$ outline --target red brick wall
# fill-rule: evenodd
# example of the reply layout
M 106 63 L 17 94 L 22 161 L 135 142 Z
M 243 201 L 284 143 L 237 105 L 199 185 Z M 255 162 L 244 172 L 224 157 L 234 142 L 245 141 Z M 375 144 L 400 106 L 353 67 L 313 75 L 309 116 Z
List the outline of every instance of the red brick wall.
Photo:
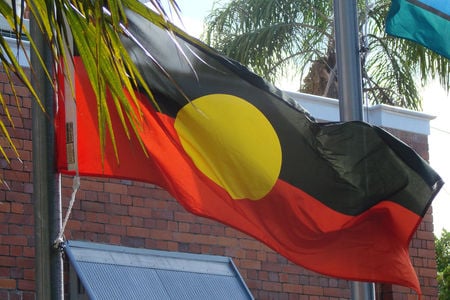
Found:
M 233 229 L 213 221 L 187 213 L 167 192 L 153 185 L 124 180 L 83 178 L 65 235 L 67 239 L 81 240 L 153 249 L 231 256 L 256 299 L 302 299 L 317 300 L 350 298 L 350 282 L 318 275 L 292 264 L 257 241 Z M 22 108 L 20 112 L 16 109 L 7 84 L 0 82 L 3 96 L 7 101 L 15 121 L 15 129 L 9 127 L 21 156 L 22 162 L 14 159 L 9 166 L 4 159 L 0 159 L 0 176 L 5 179 L 10 188 L 3 186 L 0 189 L 0 299 L 34 299 L 34 263 L 34 240 L 31 171 L 31 99 L 24 89 L 20 91 L 20 101 Z M 429 212 L 420 226 L 411 245 L 411 257 L 419 275 L 425 300 L 437 299 L 436 267 L 434 257 L 434 240 L 432 232 L 432 218 Z M 396 286 L 377 285 L 378 299 L 416 299 L 414 291 Z M 428 158 L 427 137 L 393 130 L 394 135 L 399 136 L 407 143 L 412 145 L 423 157 Z M 64 176 L 62 180 L 63 188 L 62 196 L 64 213 L 67 208 L 72 186 L 72 179 Z M 4 76 L 0 74 L 0 81 L 5 82 Z M 0 142 L 5 145 L 3 137 Z
M 10 164 L 0 155 L 0 178 L 4 180 L 7 185 L 0 183 L 0 299 L 11 300 L 28 300 L 35 299 L 34 285 L 35 270 L 33 206 L 31 199 L 33 189 L 31 172 L 32 168 L 31 159 L 32 155 L 31 130 L 31 99 L 27 90 L 17 82 L 16 90 L 21 108 L 17 110 L 16 101 L 12 95 L 11 88 L 4 73 L 0 71 L 0 88 L 3 98 L 8 106 L 14 125 L 14 129 L 4 115 L 4 109 L 0 107 L 1 120 L 6 124 L 19 153 L 21 161 L 15 158 L 14 151 L 7 146 L 5 149 L 9 157 L 13 157 Z M 0 142 L 2 146 L 6 147 L 5 137 L 0 132 Z

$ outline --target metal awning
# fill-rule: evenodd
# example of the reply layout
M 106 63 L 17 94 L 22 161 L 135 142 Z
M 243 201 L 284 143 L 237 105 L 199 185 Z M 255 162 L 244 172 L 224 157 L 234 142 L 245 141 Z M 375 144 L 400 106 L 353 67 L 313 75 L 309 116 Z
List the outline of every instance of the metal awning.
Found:
M 65 250 L 71 266 L 79 282 L 77 283 L 71 280 L 71 293 L 77 293 L 77 295 L 72 295 L 71 299 L 103 299 L 107 300 L 118 299 L 146 299 L 150 300 L 175 299 L 199 300 L 204 299 L 254 299 L 230 257 L 172 252 L 133 248 L 77 241 L 68 241 Z

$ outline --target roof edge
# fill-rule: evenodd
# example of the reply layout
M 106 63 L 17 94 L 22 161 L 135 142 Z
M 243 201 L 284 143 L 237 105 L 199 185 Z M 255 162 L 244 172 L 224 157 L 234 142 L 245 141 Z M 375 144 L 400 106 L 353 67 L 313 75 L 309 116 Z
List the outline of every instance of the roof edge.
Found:
M 436 118 L 435 116 L 421 112 L 383 104 L 363 107 L 363 117 L 365 122 L 377 126 L 390 128 L 425 135 L 430 135 L 430 121 Z M 285 91 L 286 94 L 297 102 L 315 118 L 322 121 L 340 121 L 339 108 L 339 102 L 337 99 L 296 92 L 289 91 Z

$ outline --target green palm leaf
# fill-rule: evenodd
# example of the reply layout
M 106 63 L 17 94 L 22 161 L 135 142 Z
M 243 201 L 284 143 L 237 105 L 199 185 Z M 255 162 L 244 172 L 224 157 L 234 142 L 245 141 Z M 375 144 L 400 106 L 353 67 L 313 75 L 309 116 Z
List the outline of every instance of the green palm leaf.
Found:
M 307 82 L 315 82 L 311 77 L 322 80 L 327 77 L 329 81 L 334 78 L 333 74 L 335 67 L 335 45 L 333 27 L 333 1 L 329 0 L 281 0 L 232 0 L 222 6 L 216 7 L 206 19 L 205 41 L 226 55 L 239 61 L 263 77 L 274 81 L 293 73 L 298 76 L 300 91 L 322 95 L 328 88 L 330 82 L 320 85 L 320 90 Z M 372 104 L 384 103 L 417 110 L 421 109 L 421 102 L 418 87 L 431 79 L 438 78 L 445 89 L 449 91 L 450 64 L 448 59 L 409 41 L 390 37 L 385 34 L 385 20 L 391 1 L 387 0 L 377 1 L 366 1 L 358 0 L 360 32 L 367 46 L 368 52 L 362 57 L 365 93 Z M 322 76 L 325 72 L 329 76 Z
M 26 6 L 49 46 L 54 61 L 60 63 L 49 70 L 45 66 L 43 59 L 39 55 L 33 38 L 23 25 L 23 16 L 16 16 L 15 0 L 11 8 L 6 0 L 0 0 L 0 13 L 5 19 L 17 37 L 18 45 L 24 49 L 22 34 L 29 40 L 30 46 L 37 54 L 39 62 L 44 68 L 45 74 L 52 83 L 57 70 L 69 70 L 74 52 L 71 48 L 72 40 L 77 52 L 83 60 L 89 78 L 92 84 L 97 103 L 101 145 L 104 147 L 108 137 L 116 150 L 113 126 L 110 115 L 112 109 L 116 110 L 127 135 L 137 131 L 140 118 L 140 112 L 135 110 L 137 99 L 134 91 L 137 86 L 141 87 L 152 97 L 150 90 L 137 70 L 122 43 L 120 37 L 126 30 L 126 19 L 125 10 L 130 9 L 144 16 L 163 27 L 175 29 L 168 22 L 164 10 L 159 1 L 153 0 L 148 2 L 160 15 L 152 13 L 147 6 L 136 0 L 123 0 L 119 1 L 111 0 L 96 1 L 84 0 L 59 0 L 55 1 L 37 0 L 23 0 L 19 2 L 22 7 Z M 0 57 L 5 71 L 10 79 L 13 73 L 22 81 L 43 109 L 41 102 L 35 91 L 29 78 L 5 39 L 0 35 Z M 0 119 L 0 131 L 6 139 L 8 145 L 13 149 L 15 154 L 19 155 L 10 136 L 4 121 Z M 4 114 L 9 123 L 14 126 L 5 101 L 0 94 L 0 102 L 3 107 Z M 113 105 L 107 103 L 107 90 L 112 95 Z M 9 161 L 9 157 L 1 144 L 0 149 L 1 154 Z M 169 4 L 177 10 L 177 2 L 170 0 Z M 71 74 L 66 71 L 67 81 L 72 82 Z M 33 66 L 30 65 L 31 78 L 35 77 Z M 9 81 L 14 92 L 13 80 Z M 129 94 L 133 103 L 129 103 Z

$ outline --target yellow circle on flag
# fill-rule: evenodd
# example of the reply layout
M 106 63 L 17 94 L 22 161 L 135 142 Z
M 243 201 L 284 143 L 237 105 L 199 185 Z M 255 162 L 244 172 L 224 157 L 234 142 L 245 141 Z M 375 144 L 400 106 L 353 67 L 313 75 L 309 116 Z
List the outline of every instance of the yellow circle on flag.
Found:
M 273 187 L 278 179 L 281 167 L 282 155 L 280 143 L 276 132 L 266 117 L 254 106 L 245 100 L 235 96 L 226 94 L 212 94 L 195 99 L 183 107 L 177 114 L 174 126 L 179 136 L 183 147 L 198 169 L 214 182 L 226 190 L 233 199 L 245 199 L 258 200 L 265 196 Z

